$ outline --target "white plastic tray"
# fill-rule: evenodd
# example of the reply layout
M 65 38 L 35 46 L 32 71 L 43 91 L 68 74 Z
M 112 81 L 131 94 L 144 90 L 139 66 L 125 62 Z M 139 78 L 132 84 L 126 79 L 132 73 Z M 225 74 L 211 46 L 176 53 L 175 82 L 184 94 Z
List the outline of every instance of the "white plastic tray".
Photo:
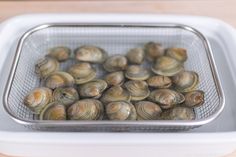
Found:
M 222 114 L 213 122 L 207 125 L 191 131 L 183 133 L 90 133 L 78 133 L 44 132 L 32 131 L 22 127 L 9 118 L 0 104 L 0 152 L 11 155 L 22 156 L 71 156 L 75 154 L 90 156 L 126 156 L 142 156 L 155 155 L 169 157 L 183 157 L 187 156 L 196 157 L 219 157 L 236 150 L 236 96 L 233 94 L 236 93 L 236 54 L 234 54 L 236 47 L 236 33 L 234 29 L 221 21 L 209 18 L 188 16 L 156 15 L 119 15 L 111 14 L 107 15 L 91 14 L 39 14 L 37 15 L 27 15 L 19 16 L 2 23 L 0 30 L 0 50 L 1 54 L 0 61 L 0 89 L 3 89 L 5 85 L 10 66 L 8 64 L 13 58 L 15 51 L 15 44 L 23 33 L 30 28 L 43 23 L 62 22 L 81 22 L 86 23 L 93 22 L 101 23 L 105 22 L 114 23 L 144 23 L 167 22 L 171 22 L 189 25 L 196 28 L 206 35 L 212 46 L 214 56 L 225 95 L 225 108 Z M 3 90 L 0 90 L 0 99 L 2 96 Z

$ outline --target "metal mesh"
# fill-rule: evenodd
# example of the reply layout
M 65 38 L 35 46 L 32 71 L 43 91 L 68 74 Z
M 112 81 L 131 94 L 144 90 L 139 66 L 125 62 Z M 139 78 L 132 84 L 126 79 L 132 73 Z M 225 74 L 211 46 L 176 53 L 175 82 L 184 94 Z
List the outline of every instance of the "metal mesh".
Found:
M 137 47 L 143 47 L 145 43 L 152 41 L 161 43 L 165 48 L 172 47 L 179 47 L 186 48 L 188 52 L 188 59 L 185 64 L 185 69 L 196 71 L 199 75 L 200 83 L 197 87 L 205 92 L 205 102 L 203 106 L 194 109 L 196 114 L 196 120 L 203 120 L 217 112 L 222 104 L 220 104 L 220 97 L 213 78 L 205 46 L 200 38 L 193 32 L 180 28 L 158 27 L 154 28 L 134 27 L 87 27 L 84 26 L 76 27 L 63 26 L 65 27 L 51 27 L 36 31 L 28 36 L 24 41 L 19 59 L 12 82 L 12 84 L 7 101 L 8 108 L 14 116 L 24 120 L 34 120 L 38 118 L 25 106 L 24 107 L 23 100 L 27 93 L 36 87 L 40 86 L 40 81 L 34 72 L 34 67 L 37 60 L 47 54 L 49 48 L 60 46 L 65 46 L 69 47 L 73 50 L 78 47 L 84 45 L 93 45 L 98 46 L 106 50 L 110 55 L 119 54 L 126 54 L 129 49 Z M 65 70 L 75 62 L 73 60 L 61 64 L 61 69 Z M 159 129 L 160 129 L 166 126 L 160 126 Z M 102 75 L 102 73 L 97 75 L 98 77 Z M 176 125 L 173 128 L 178 129 Z M 101 68 L 94 66 L 99 69 Z

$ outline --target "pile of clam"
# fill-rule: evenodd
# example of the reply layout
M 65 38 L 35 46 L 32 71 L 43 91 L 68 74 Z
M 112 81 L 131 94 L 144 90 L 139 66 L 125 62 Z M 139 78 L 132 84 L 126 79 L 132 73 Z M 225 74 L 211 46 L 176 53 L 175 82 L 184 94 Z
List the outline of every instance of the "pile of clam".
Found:
M 200 90 L 196 90 L 199 80 L 198 74 L 193 71 L 184 70 L 184 63 L 187 59 L 187 53 L 186 49 L 180 48 L 170 48 L 164 49 L 160 43 L 149 42 L 142 48 L 134 48 L 129 50 L 126 55 L 118 55 L 108 56 L 107 52 L 101 48 L 94 46 L 82 46 L 76 49 L 72 55 L 70 48 L 64 47 L 57 47 L 50 49 L 48 54 L 37 62 L 35 66 L 35 72 L 43 82 L 44 87 L 39 87 L 34 89 L 25 96 L 24 103 L 32 112 L 38 115 L 40 120 L 191 120 L 195 119 L 195 114 L 193 108 L 202 105 L 204 101 L 204 92 Z M 64 71 L 59 70 L 61 62 L 69 62 L 76 59 L 76 63 Z M 99 64 L 103 66 L 102 70 L 106 72 L 103 77 L 97 77 L 98 70 L 94 67 Z

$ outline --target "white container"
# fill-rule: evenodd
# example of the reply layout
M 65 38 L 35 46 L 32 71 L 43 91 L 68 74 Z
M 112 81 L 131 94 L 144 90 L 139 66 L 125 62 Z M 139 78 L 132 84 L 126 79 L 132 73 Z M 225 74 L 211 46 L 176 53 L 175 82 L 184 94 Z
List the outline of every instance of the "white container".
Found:
M 158 23 L 162 22 L 169 23 L 178 23 L 192 26 L 202 32 L 208 39 L 211 45 L 219 76 L 225 95 L 225 108 L 220 116 L 212 122 L 197 129 L 194 129 L 188 132 L 176 133 L 94 133 L 64 132 L 42 132 L 29 130 L 14 122 L 5 112 L 1 103 L 0 108 L 0 152 L 11 155 L 20 156 L 71 156 L 75 154 L 82 156 L 124 156 L 134 156 L 138 157 L 151 155 L 155 155 L 169 157 L 183 157 L 187 156 L 196 157 L 219 157 L 230 153 L 236 149 L 236 113 L 235 98 L 236 88 L 235 84 L 236 78 L 236 54 L 234 54 L 236 47 L 236 31 L 228 25 L 218 20 L 209 18 L 188 16 L 154 15 L 119 15 L 111 14 L 107 15 L 81 14 L 40 14 L 36 15 L 25 15 L 13 18 L 1 24 L 0 31 L 0 53 L 1 51 L 0 66 L 1 75 L 0 82 L 0 89 L 4 88 L 8 76 L 3 74 L 8 74 L 10 69 L 10 64 L 14 55 L 19 37 L 30 28 L 43 23 L 71 22 L 92 23 Z M 4 90 L 0 90 L 1 100 Z

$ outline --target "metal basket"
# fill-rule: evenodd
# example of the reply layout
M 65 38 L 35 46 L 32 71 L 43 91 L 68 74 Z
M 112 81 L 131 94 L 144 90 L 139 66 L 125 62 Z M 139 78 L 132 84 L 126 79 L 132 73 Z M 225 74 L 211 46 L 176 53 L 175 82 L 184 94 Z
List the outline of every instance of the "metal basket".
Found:
M 5 91 L 4 102 L 4 106 L 9 115 L 18 122 L 33 129 L 64 131 L 173 131 L 186 130 L 203 125 L 215 119 L 223 109 L 224 105 L 224 98 L 216 70 L 211 50 L 207 41 L 201 33 L 190 27 L 177 24 L 149 24 L 145 25 L 131 24 L 104 24 L 100 25 L 96 24 L 45 24 L 32 29 L 25 33 L 19 42 L 13 64 Z M 186 69 L 195 71 L 199 74 L 200 82 L 198 88 L 205 92 L 205 102 L 203 106 L 194 108 L 196 119 L 191 121 L 164 121 L 160 120 L 152 121 L 76 121 L 41 121 L 23 104 L 23 100 L 26 94 L 33 89 L 41 85 L 40 79 L 34 74 L 34 68 L 36 61 L 47 53 L 49 48 L 57 46 L 67 46 L 74 49 L 82 45 L 93 45 L 101 47 L 107 51 L 109 55 L 120 54 L 124 54 L 130 49 L 136 47 L 142 47 L 149 41 L 160 42 L 165 47 L 179 47 L 186 48 L 188 52 L 188 59 L 185 65 Z M 61 69 L 65 70 L 74 62 L 61 63 Z

